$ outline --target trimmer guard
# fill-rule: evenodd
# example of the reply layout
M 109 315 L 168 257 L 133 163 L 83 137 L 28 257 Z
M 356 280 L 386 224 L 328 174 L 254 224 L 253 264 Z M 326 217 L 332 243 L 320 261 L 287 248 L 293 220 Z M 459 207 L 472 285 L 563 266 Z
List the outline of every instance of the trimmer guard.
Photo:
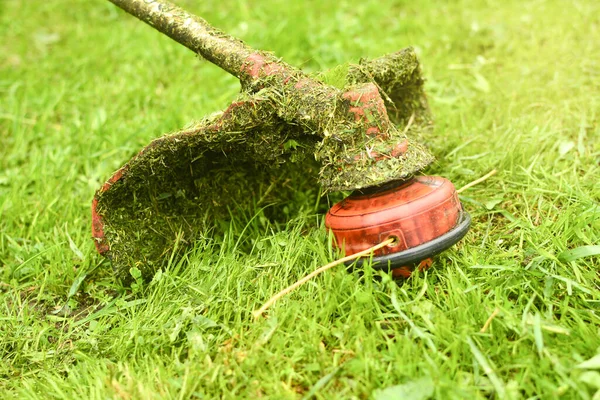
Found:
M 213 115 L 185 130 L 156 139 L 115 173 L 96 193 L 92 206 L 92 232 L 98 252 L 109 258 L 121 278 L 129 279 L 129 269 L 134 265 L 148 278 L 177 252 L 187 248 L 195 241 L 206 236 L 219 220 L 225 220 L 233 213 L 240 213 L 257 205 L 280 203 L 311 187 L 321 186 L 324 192 L 369 187 L 410 175 L 428 165 L 433 159 L 429 152 L 412 138 L 430 130 L 431 122 L 423 90 L 419 64 L 411 48 L 373 60 L 347 66 L 344 71 L 345 89 L 339 89 L 326 83 L 327 76 L 310 77 L 297 70 L 268 61 L 260 53 L 252 54 L 244 65 L 242 93 L 225 111 Z M 275 79 L 279 86 L 269 86 Z

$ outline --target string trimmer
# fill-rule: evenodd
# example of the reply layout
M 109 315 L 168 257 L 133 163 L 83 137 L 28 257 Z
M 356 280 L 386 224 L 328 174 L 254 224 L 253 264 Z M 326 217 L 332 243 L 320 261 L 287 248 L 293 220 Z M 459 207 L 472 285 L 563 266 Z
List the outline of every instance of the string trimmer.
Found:
M 326 225 L 333 233 L 337 243 L 349 256 L 392 237 L 393 243 L 375 252 L 372 265 L 376 268 L 392 269 L 395 275 L 408 276 L 415 266 L 427 267 L 425 260 L 458 242 L 469 229 L 470 217 L 462 208 L 452 182 L 440 177 L 415 177 L 416 173 L 432 162 L 433 158 L 424 146 L 412 139 L 432 126 L 418 60 L 412 48 L 335 70 L 344 79 L 333 84 L 325 83 L 323 76 L 311 76 L 283 62 L 270 53 L 255 50 L 209 25 L 206 21 L 162 0 L 109 0 L 118 6 L 238 78 L 241 83 L 241 94 L 224 111 L 210 116 L 184 130 L 155 139 L 120 169 L 97 191 L 92 205 L 93 235 L 99 253 L 109 258 L 120 277 L 127 278 L 130 267 L 137 266 L 147 278 L 180 249 L 204 236 L 215 220 L 256 198 L 272 193 L 273 185 L 282 185 L 282 176 L 314 175 L 324 192 L 353 190 L 351 195 L 331 208 L 326 217 Z

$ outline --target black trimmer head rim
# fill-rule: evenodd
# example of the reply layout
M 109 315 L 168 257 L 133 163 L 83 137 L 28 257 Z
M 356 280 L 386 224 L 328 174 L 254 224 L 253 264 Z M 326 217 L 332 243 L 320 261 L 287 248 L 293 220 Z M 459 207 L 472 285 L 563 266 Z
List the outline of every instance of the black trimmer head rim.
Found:
M 404 266 L 410 266 L 417 265 L 426 259 L 431 258 L 437 255 L 451 247 L 461 240 L 466 234 L 470 228 L 471 220 L 470 214 L 463 210 L 460 214 L 458 222 L 454 228 L 445 234 L 428 242 L 401 252 L 370 258 L 360 258 L 356 260 L 349 261 L 344 264 L 348 266 L 362 267 L 365 262 L 371 260 L 370 267 L 375 270 L 389 271 Z

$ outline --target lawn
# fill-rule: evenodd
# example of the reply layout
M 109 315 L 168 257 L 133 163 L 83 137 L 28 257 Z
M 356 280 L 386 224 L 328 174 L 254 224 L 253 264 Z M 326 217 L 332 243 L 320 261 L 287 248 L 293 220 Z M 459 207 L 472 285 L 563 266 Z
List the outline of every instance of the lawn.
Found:
M 600 398 L 600 258 L 593 254 L 600 240 L 600 1 L 332 1 L 176 1 L 181 5 L 257 48 L 271 50 L 288 62 L 313 72 L 414 46 L 423 65 L 429 102 L 436 121 L 434 133 L 424 139 L 438 160 L 424 174 L 442 175 L 461 187 L 496 169 L 498 174 L 460 194 L 474 221 L 464 241 L 436 258 L 433 268 L 400 284 L 368 267 L 352 273 L 339 266 L 312 280 L 275 304 L 263 319 L 253 320 L 252 313 L 272 295 L 339 255 L 331 249 L 322 214 L 340 195 L 319 197 L 319 187 L 299 193 L 289 204 L 278 205 L 288 214 L 287 221 L 269 222 L 260 206 L 248 213 L 233 213 L 224 234 L 202 237 L 182 259 L 172 261 L 150 281 L 124 286 L 113 278 L 110 264 L 96 253 L 90 234 L 90 205 L 94 193 L 111 174 L 152 139 L 227 106 L 240 88 L 236 79 L 103 0 L 0 0 L 0 355 L 0 397 L 73 399 L 230 398 L 376 398 L 437 399 Z

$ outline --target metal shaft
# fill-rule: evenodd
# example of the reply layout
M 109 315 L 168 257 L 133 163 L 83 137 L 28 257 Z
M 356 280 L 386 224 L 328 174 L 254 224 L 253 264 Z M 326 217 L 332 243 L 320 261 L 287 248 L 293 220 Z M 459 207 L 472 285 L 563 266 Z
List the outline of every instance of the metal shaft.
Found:
M 114 4 L 181 44 L 233 75 L 240 78 L 241 68 L 245 60 L 256 51 L 239 40 L 232 37 L 213 27 L 203 19 L 184 10 L 165 0 L 109 0 Z

